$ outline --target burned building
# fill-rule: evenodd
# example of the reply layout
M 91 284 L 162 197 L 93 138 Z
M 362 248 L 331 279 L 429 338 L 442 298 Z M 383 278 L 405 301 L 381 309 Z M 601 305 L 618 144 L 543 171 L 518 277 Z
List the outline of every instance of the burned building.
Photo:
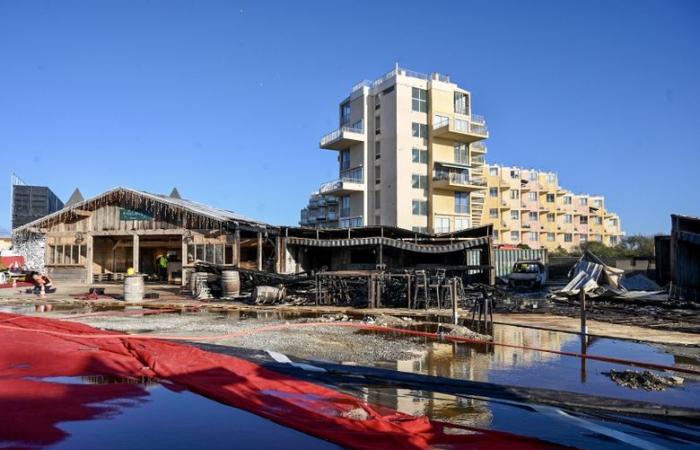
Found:
M 92 198 L 74 203 L 52 214 L 26 224 L 14 230 L 14 239 L 21 253 L 26 255 L 32 269 L 45 270 L 55 279 L 78 282 L 119 281 L 131 269 L 155 279 L 158 274 L 157 259 L 164 254 L 168 257 L 167 282 L 185 285 L 198 260 L 220 266 L 288 274 L 328 270 L 371 269 L 403 270 L 413 268 L 449 267 L 456 271 L 484 274 L 483 281 L 488 281 L 491 262 L 491 225 L 449 233 L 433 235 L 384 226 L 324 230 L 274 226 L 228 211 L 181 198 L 177 191 L 170 195 L 161 195 L 120 187 Z
M 670 240 L 670 298 L 692 301 L 700 301 L 700 218 L 677 215 L 672 215 L 672 230 Z

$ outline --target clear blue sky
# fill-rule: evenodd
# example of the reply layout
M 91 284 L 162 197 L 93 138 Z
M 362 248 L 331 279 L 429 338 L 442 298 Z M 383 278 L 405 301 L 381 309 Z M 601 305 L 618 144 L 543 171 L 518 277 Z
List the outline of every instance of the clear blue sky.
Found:
M 668 232 L 671 212 L 700 215 L 700 1 L 518 1 L 352 2 L 172 1 L 60 1 L 0 0 L 0 152 L 3 181 L 0 185 L 0 228 L 9 228 L 9 173 L 14 170 L 30 184 L 48 185 L 65 201 L 77 185 L 87 197 L 118 185 L 165 193 L 176 185 L 183 196 L 276 223 L 295 224 L 310 192 L 337 175 L 336 153 L 317 149 L 319 138 L 337 125 L 337 105 L 357 80 L 379 77 L 397 62 L 413 71 L 446 73 L 473 94 L 474 110 L 487 118 L 492 138 L 488 142 L 488 161 L 557 171 L 564 186 L 575 191 L 605 194 L 609 208 L 620 213 L 627 233 Z

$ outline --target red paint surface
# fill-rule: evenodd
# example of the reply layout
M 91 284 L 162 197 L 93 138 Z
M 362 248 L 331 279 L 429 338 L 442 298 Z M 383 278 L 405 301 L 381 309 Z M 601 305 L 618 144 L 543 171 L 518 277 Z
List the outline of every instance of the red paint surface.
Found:
M 452 425 L 407 415 L 385 408 L 369 406 L 357 398 L 276 372 L 244 360 L 171 342 L 134 338 L 115 333 L 107 333 L 82 324 L 0 313 L 0 321 L 4 322 L 0 332 L 0 426 L 0 440 L 16 440 L 39 445 L 60 441 L 64 436 L 56 424 L 68 420 L 88 420 L 106 412 L 89 404 L 112 398 L 137 397 L 143 393 L 133 385 L 67 385 L 45 389 L 40 381 L 26 379 L 30 377 L 97 375 L 133 377 L 152 377 L 170 380 L 199 394 L 248 411 L 294 429 L 352 448 L 377 449 L 423 449 L 437 446 L 458 449 L 535 449 L 562 448 L 536 439 L 499 432 Z M 343 414 L 358 408 L 364 409 L 370 416 L 367 420 L 346 419 Z M 471 432 L 467 434 L 451 434 L 450 428 Z M 115 336 L 97 339 L 89 337 L 106 334 Z

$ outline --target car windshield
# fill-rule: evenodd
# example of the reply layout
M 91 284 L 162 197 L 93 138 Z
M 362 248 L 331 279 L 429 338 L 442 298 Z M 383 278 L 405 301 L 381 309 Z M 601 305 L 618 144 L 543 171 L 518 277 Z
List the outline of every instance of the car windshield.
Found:
M 539 273 L 539 267 L 537 264 L 533 263 L 519 263 L 515 265 L 514 270 L 515 273 Z

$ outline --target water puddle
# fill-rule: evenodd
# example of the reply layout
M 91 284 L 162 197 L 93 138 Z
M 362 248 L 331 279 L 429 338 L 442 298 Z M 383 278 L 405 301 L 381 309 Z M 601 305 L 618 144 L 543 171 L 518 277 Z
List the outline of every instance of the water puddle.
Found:
M 21 379 L 17 383 L 30 383 L 51 394 L 50 401 L 43 402 L 42 408 L 37 407 L 26 420 L 9 430 L 0 431 L 0 448 L 97 449 L 110 449 L 141 448 L 170 450 L 199 448 L 216 449 L 245 448 L 283 449 L 294 448 L 323 449 L 340 448 L 335 445 L 279 425 L 250 413 L 210 400 L 169 383 L 156 380 L 97 376 L 55 377 L 37 379 Z M 42 403 L 41 395 L 30 395 L 27 390 L 17 390 L 29 395 L 25 402 Z

